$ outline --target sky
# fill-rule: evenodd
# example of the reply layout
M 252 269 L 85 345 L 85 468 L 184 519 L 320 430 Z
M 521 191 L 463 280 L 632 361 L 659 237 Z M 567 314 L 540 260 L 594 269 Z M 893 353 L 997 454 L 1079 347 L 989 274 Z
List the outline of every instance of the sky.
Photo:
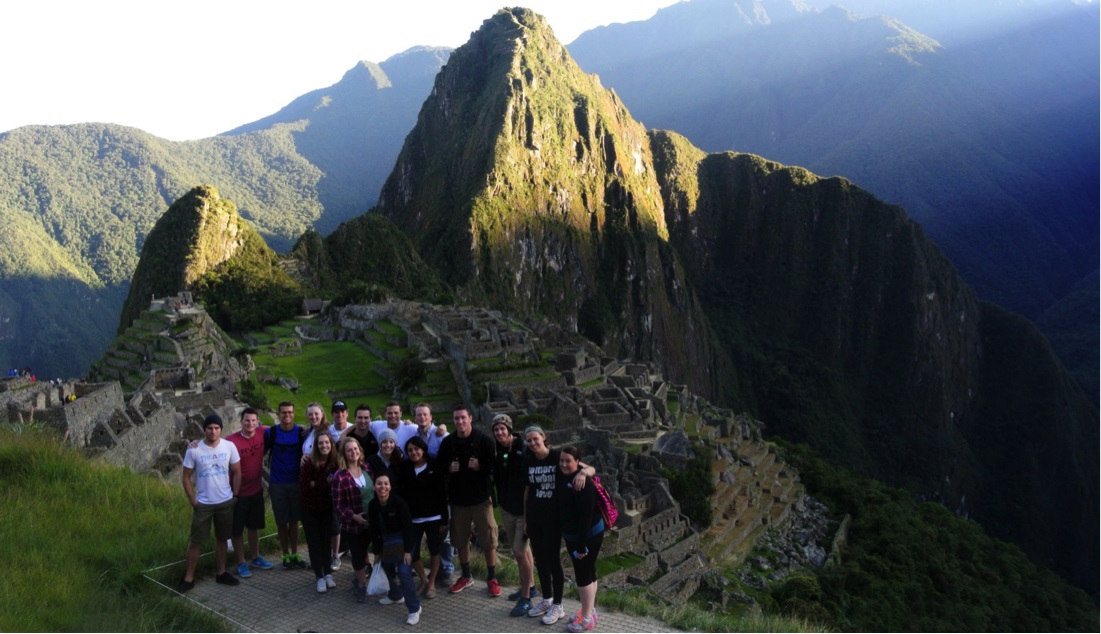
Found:
M 529 0 L 524 3 L 490 0 L 315 0 L 294 3 L 247 0 L 132 1 L 111 0 L 32 0 L 6 3 L 0 12 L 4 26 L 0 43 L 0 132 L 27 125 L 102 122 L 136 127 L 160 137 L 178 141 L 208 137 L 272 114 L 300 95 L 335 83 L 360 60 L 382 61 L 415 45 L 459 47 L 492 14 L 504 6 L 526 6 L 545 16 L 561 42 L 568 44 L 584 31 L 605 24 L 650 19 L 659 8 L 671 5 L 677 0 Z

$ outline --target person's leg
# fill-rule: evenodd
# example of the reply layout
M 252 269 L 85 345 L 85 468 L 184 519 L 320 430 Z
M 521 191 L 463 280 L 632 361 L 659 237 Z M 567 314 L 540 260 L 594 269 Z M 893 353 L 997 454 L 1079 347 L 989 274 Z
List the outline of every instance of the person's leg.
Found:
M 249 561 L 259 558 L 259 533 L 258 529 L 248 529 L 249 553 Z M 240 550 L 240 549 L 235 541 L 235 549 Z
M 412 570 L 411 566 L 403 562 L 396 564 L 396 571 L 401 587 L 401 592 L 406 604 L 409 613 L 417 612 L 420 608 L 420 602 L 416 590 L 412 575 Z
M 308 511 L 303 514 L 301 522 L 306 537 L 308 553 L 313 571 L 316 579 L 322 579 L 327 572 L 327 568 L 324 567 L 323 562 L 328 562 L 322 554 L 328 550 L 328 543 L 321 543 L 321 528 L 318 524 L 318 513 Z
M 201 546 L 198 544 L 189 544 L 186 556 L 186 569 L 184 577 L 184 580 L 189 582 L 194 580 L 198 562 L 201 555 Z
M 215 555 L 216 575 L 223 575 L 226 571 L 226 559 L 228 548 L 225 540 L 220 539 L 215 542 Z

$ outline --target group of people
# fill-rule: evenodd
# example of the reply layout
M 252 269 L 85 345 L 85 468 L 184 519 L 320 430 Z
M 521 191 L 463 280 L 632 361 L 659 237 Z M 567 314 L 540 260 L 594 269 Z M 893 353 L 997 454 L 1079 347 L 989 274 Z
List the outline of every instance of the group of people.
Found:
M 238 585 L 238 578 L 226 571 L 227 540 L 232 540 L 239 578 L 252 576 L 251 570 L 274 568 L 259 552 L 258 531 L 264 527 L 263 460 L 269 455 L 269 492 L 284 568 L 312 568 L 318 593 L 334 588 L 342 551 L 350 553 L 353 594 L 360 603 L 367 600 L 369 551 L 387 578 L 381 604 L 405 604 L 408 625 L 420 621 L 422 598 L 433 599 L 438 584 L 457 594 L 475 585 L 470 564 L 472 536 L 485 557 L 487 593 L 494 597 L 502 595 L 496 575 L 498 530 L 493 509 L 497 502 L 520 574 L 520 589 L 508 597 L 515 602 L 509 615 L 539 617 L 548 625 L 566 617 L 563 605 L 564 572 L 559 558 L 563 540 L 572 559 L 582 607 L 567 623 L 568 632 L 590 631 L 595 626 L 596 564 L 605 529 L 595 488 L 587 483 L 596 471 L 581 462 L 577 447 L 549 448 L 544 430 L 536 424 L 516 434 L 511 417 L 499 414 L 492 422 L 491 435 L 474 428 L 470 408 L 458 407 L 452 413 L 454 434 L 433 422 L 431 408 L 422 402 L 414 408 L 414 422 L 403 421 L 400 403 L 388 402 L 383 420 L 373 420 L 368 405 L 356 407 L 354 423 L 349 425 L 347 405 L 339 400 L 331 407 L 332 421 L 326 421 L 320 403 L 307 405 L 308 428 L 296 425 L 294 403 L 279 403 L 277 425 L 261 428 L 257 411 L 248 407 L 241 412 L 241 430 L 221 440 L 222 421 L 215 413 L 204 420 L 204 438 L 189 448 L 184 460 L 183 486 L 194 509 L 183 591 L 193 588 L 200 547 L 214 526 L 216 583 Z M 298 523 L 305 533 L 309 563 L 298 554 Z M 461 571 L 453 578 L 453 552 L 457 551 Z M 246 528 L 250 539 L 247 558 L 243 541 Z M 422 560 L 421 543 L 427 547 L 428 560 Z

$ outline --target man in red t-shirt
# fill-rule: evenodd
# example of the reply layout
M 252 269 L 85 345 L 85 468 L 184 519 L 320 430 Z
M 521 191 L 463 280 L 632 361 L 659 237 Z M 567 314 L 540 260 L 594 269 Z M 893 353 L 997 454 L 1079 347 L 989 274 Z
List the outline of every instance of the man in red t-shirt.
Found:
M 226 440 L 234 444 L 240 456 L 241 483 L 236 504 L 234 508 L 232 542 L 237 558 L 237 572 L 240 577 L 246 578 L 251 576 L 250 566 L 266 570 L 270 569 L 274 566 L 259 554 L 259 530 L 265 528 L 265 509 L 262 482 L 262 469 L 265 447 L 263 434 L 258 432 L 260 425 L 258 412 L 252 408 L 246 408 L 240 413 L 241 430 L 227 436 Z M 250 563 L 246 563 L 243 539 L 244 528 L 248 528 Z

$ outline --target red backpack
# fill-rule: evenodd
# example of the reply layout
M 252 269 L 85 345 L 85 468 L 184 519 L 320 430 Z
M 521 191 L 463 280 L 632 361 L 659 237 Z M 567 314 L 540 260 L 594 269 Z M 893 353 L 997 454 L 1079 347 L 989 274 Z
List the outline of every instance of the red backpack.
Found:
M 599 477 L 594 475 L 591 479 L 592 484 L 594 485 L 597 493 L 598 504 L 605 526 L 605 531 L 610 530 L 615 524 L 618 518 L 619 513 L 614 501 L 609 493 L 602 484 Z

